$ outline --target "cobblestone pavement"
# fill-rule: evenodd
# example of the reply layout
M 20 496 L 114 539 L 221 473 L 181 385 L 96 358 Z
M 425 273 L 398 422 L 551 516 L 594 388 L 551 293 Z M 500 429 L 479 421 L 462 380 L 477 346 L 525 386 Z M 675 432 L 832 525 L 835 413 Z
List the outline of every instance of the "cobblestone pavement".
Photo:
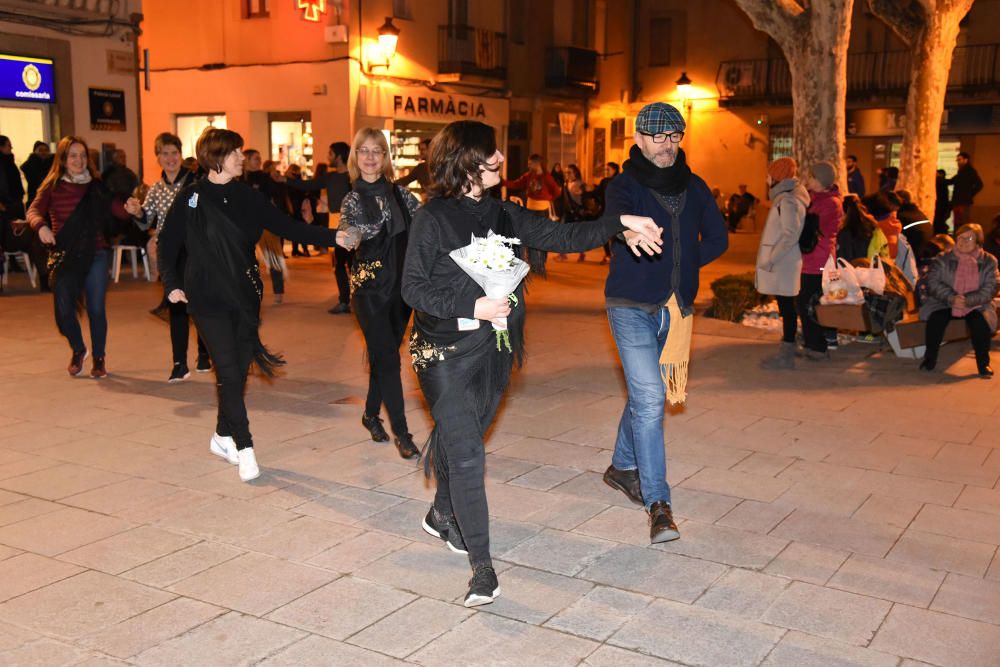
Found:
M 263 477 L 249 485 L 239 482 L 235 469 L 206 451 L 214 425 L 214 388 L 210 375 L 168 386 L 168 327 L 145 312 L 159 299 L 156 286 L 125 278 L 110 291 L 109 379 L 67 378 L 68 350 L 54 328 L 49 296 L 30 293 L 16 274 L 0 311 L 0 665 L 470 665 L 942 665 L 995 667 L 1000 659 L 1000 390 L 978 378 L 966 345 L 950 345 L 942 352 L 942 373 L 928 375 L 872 345 L 845 345 L 829 363 L 804 365 L 794 372 L 762 372 L 756 363 L 775 346 L 773 334 L 703 319 L 697 321 L 689 405 L 667 416 L 669 472 L 682 539 L 650 547 L 644 513 L 601 482 L 623 403 L 623 382 L 602 309 L 600 251 L 583 264 L 551 262 L 551 279 L 530 285 L 527 364 L 516 376 L 488 445 L 488 481 L 493 547 L 504 595 L 474 612 L 460 605 L 469 574 L 467 563 L 419 529 L 433 492 L 415 465 L 367 439 L 359 420 L 366 383 L 359 334 L 351 317 L 326 315 L 333 283 L 327 258 L 293 259 L 285 305 L 266 307 L 263 339 L 288 357 L 287 373 L 272 385 L 253 379 L 247 395 Z M 403 370 L 411 428 L 420 442 L 430 425 L 411 369 Z M 721 273 L 752 256 L 751 235 L 740 235 Z

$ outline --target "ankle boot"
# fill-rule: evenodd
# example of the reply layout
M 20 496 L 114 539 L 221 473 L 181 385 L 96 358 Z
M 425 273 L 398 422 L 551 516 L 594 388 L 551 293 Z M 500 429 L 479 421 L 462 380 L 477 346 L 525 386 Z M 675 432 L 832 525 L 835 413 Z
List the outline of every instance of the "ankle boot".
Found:
M 405 459 L 409 459 L 420 455 L 419 449 L 415 445 L 412 438 L 412 435 L 404 432 L 400 435 L 395 437 L 395 445 L 401 457 Z

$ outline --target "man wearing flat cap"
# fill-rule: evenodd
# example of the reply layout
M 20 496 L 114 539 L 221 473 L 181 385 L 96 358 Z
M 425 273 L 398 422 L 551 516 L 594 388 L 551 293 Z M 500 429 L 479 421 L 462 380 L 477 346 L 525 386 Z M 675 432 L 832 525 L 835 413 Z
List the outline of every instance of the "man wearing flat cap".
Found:
M 700 268 L 722 255 L 729 245 L 726 224 L 705 181 L 691 172 L 681 145 L 686 124 L 676 107 L 659 102 L 645 105 L 637 116 L 634 143 L 621 174 L 607 185 L 606 210 L 610 215 L 632 214 L 652 217 L 662 229 L 662 254 L 638 259 L 620 243 L 615 244 L 605 291 L 609 323 L 624 370 L 628 396 L 619 427 L 611 464 L 604 475 L 605 482 L 647 509 L 652 544 L 680 538 L 672 515 L 671 496 L 667 481 L 663 423 L 665 400 L 673 404 L 684 402 L 692 329 L 694 300 L 698 291 Z

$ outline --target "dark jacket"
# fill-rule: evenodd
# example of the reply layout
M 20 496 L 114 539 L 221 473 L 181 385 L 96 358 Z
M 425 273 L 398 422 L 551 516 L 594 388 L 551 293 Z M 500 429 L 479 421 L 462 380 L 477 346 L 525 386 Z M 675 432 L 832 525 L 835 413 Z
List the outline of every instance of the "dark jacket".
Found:
M 934 234 L 933 224 L 926 214 L 919 209 L 915 203 L 903 204 L 897 212 L 897 216 L 903 227 L 903 232 L 912 249 L 915 256 L 920 257 L 924 245 Z
M 24 190 L 19 172 L 12 155 L 0 153 L 0 202 L 5 210 L 4 215 L 8 220 L 23 219 L 25 214 L 24 199 Z
M 328 171 L 322 179 L 298 180 L 287 180 L 288 189 L 310 192 L 318 192 L 326 188 L 329 212 L 334 213 L 340 212 L 344 198 L 351 190 L 351 183 L 348 173 Z
M 27 183 L 27 205 L 31 203 L 37 193 L 38 189 L 50 170 L 54 159 L 52 155 L 43 159 L 33 152 L 20 167 Z
M 671 229 L 671 217 L 652 192 L 626 172 L 615 177 L 607 186 L 605 215 L 616 216 L 628 214 L 652 217 L 663 230 L 662 255 L 636 257 L 620 243 L 616 243 L 605 288 L 606 298 L 631 301 L 640 304 L 664 304 L 675 290 L 682 309 L 693 305 L 699 286 L 699 269 L 722 255 L 728 247 L 728 234 L 726 224 L 706 183 L 699 177 L 692 174 L 685 195 L 684 207 L 679 219 L 679 239 L 680 285 L 671 285 L 672 266 L 675 255 Z
M 959 260 L 953 249 L 933 259 L 926 277 L 926 298 L 921 305 L 919 313 L 921 320 L 926 320 L 934 311 L 951 308 L 948 302 L 949 298 L 957 294 L 953 288 Z M 997 259 L 988 252 L 983 251 L 977 261 L 979 272 L 979 287 L 976 291 L 965 294 L 967 307 L 982 310 L 992 307 L 992 299 L 997 295 L 997 274 L 998 266 Z
M 955 176 L 947 180 L 948 184 L 953 186 L 952 201 L 952 205 L 972 205 L 974 197 L 983 189 L 983 183 L 977 172 L 970 163 L 959 168 Z
M 865 193 L 865 181 L 860 169 L 855 168 L 854 170 L 847 173 L 847 177 L 848 193 L 855 194 L 859 197 L 864 197 Z

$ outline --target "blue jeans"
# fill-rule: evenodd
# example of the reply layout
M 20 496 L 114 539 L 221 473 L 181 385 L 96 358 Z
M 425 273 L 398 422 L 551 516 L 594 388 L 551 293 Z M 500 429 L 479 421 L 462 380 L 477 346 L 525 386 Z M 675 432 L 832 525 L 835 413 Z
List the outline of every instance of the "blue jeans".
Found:
M 106 313 L 106 293 L 109 281 L 109 267 L 108 250 L 102 249 L 97 251 L 82 285 L 88 317 L 91 337 L 92 353 L 93 357 L 104 357 L 108 327 Z M 54 300 L 56 323 L 61 334 L 66 337 L 74 353 L 86 350 L 75 306 L 81 293 L 77 290 L 82 286 L 75 280 L 57 280 L 54 289 Z
M 671 502 L 670 488 L 666 480 L 666 466 L 663 423 L 664 419 L 665 387 L 660 374 L 659 359 L 669 328 L 669 313 L 664 307 L 656 314 L 649 314 L 638 308 L 624 307 L 607 308 L 610 327 L 618 349 L 627 385 L 628 397 L 620 422 L 611 465 L 620 470 L 638 470 L 644 504 L 647 509 L 654 503 L 660 501 Z

